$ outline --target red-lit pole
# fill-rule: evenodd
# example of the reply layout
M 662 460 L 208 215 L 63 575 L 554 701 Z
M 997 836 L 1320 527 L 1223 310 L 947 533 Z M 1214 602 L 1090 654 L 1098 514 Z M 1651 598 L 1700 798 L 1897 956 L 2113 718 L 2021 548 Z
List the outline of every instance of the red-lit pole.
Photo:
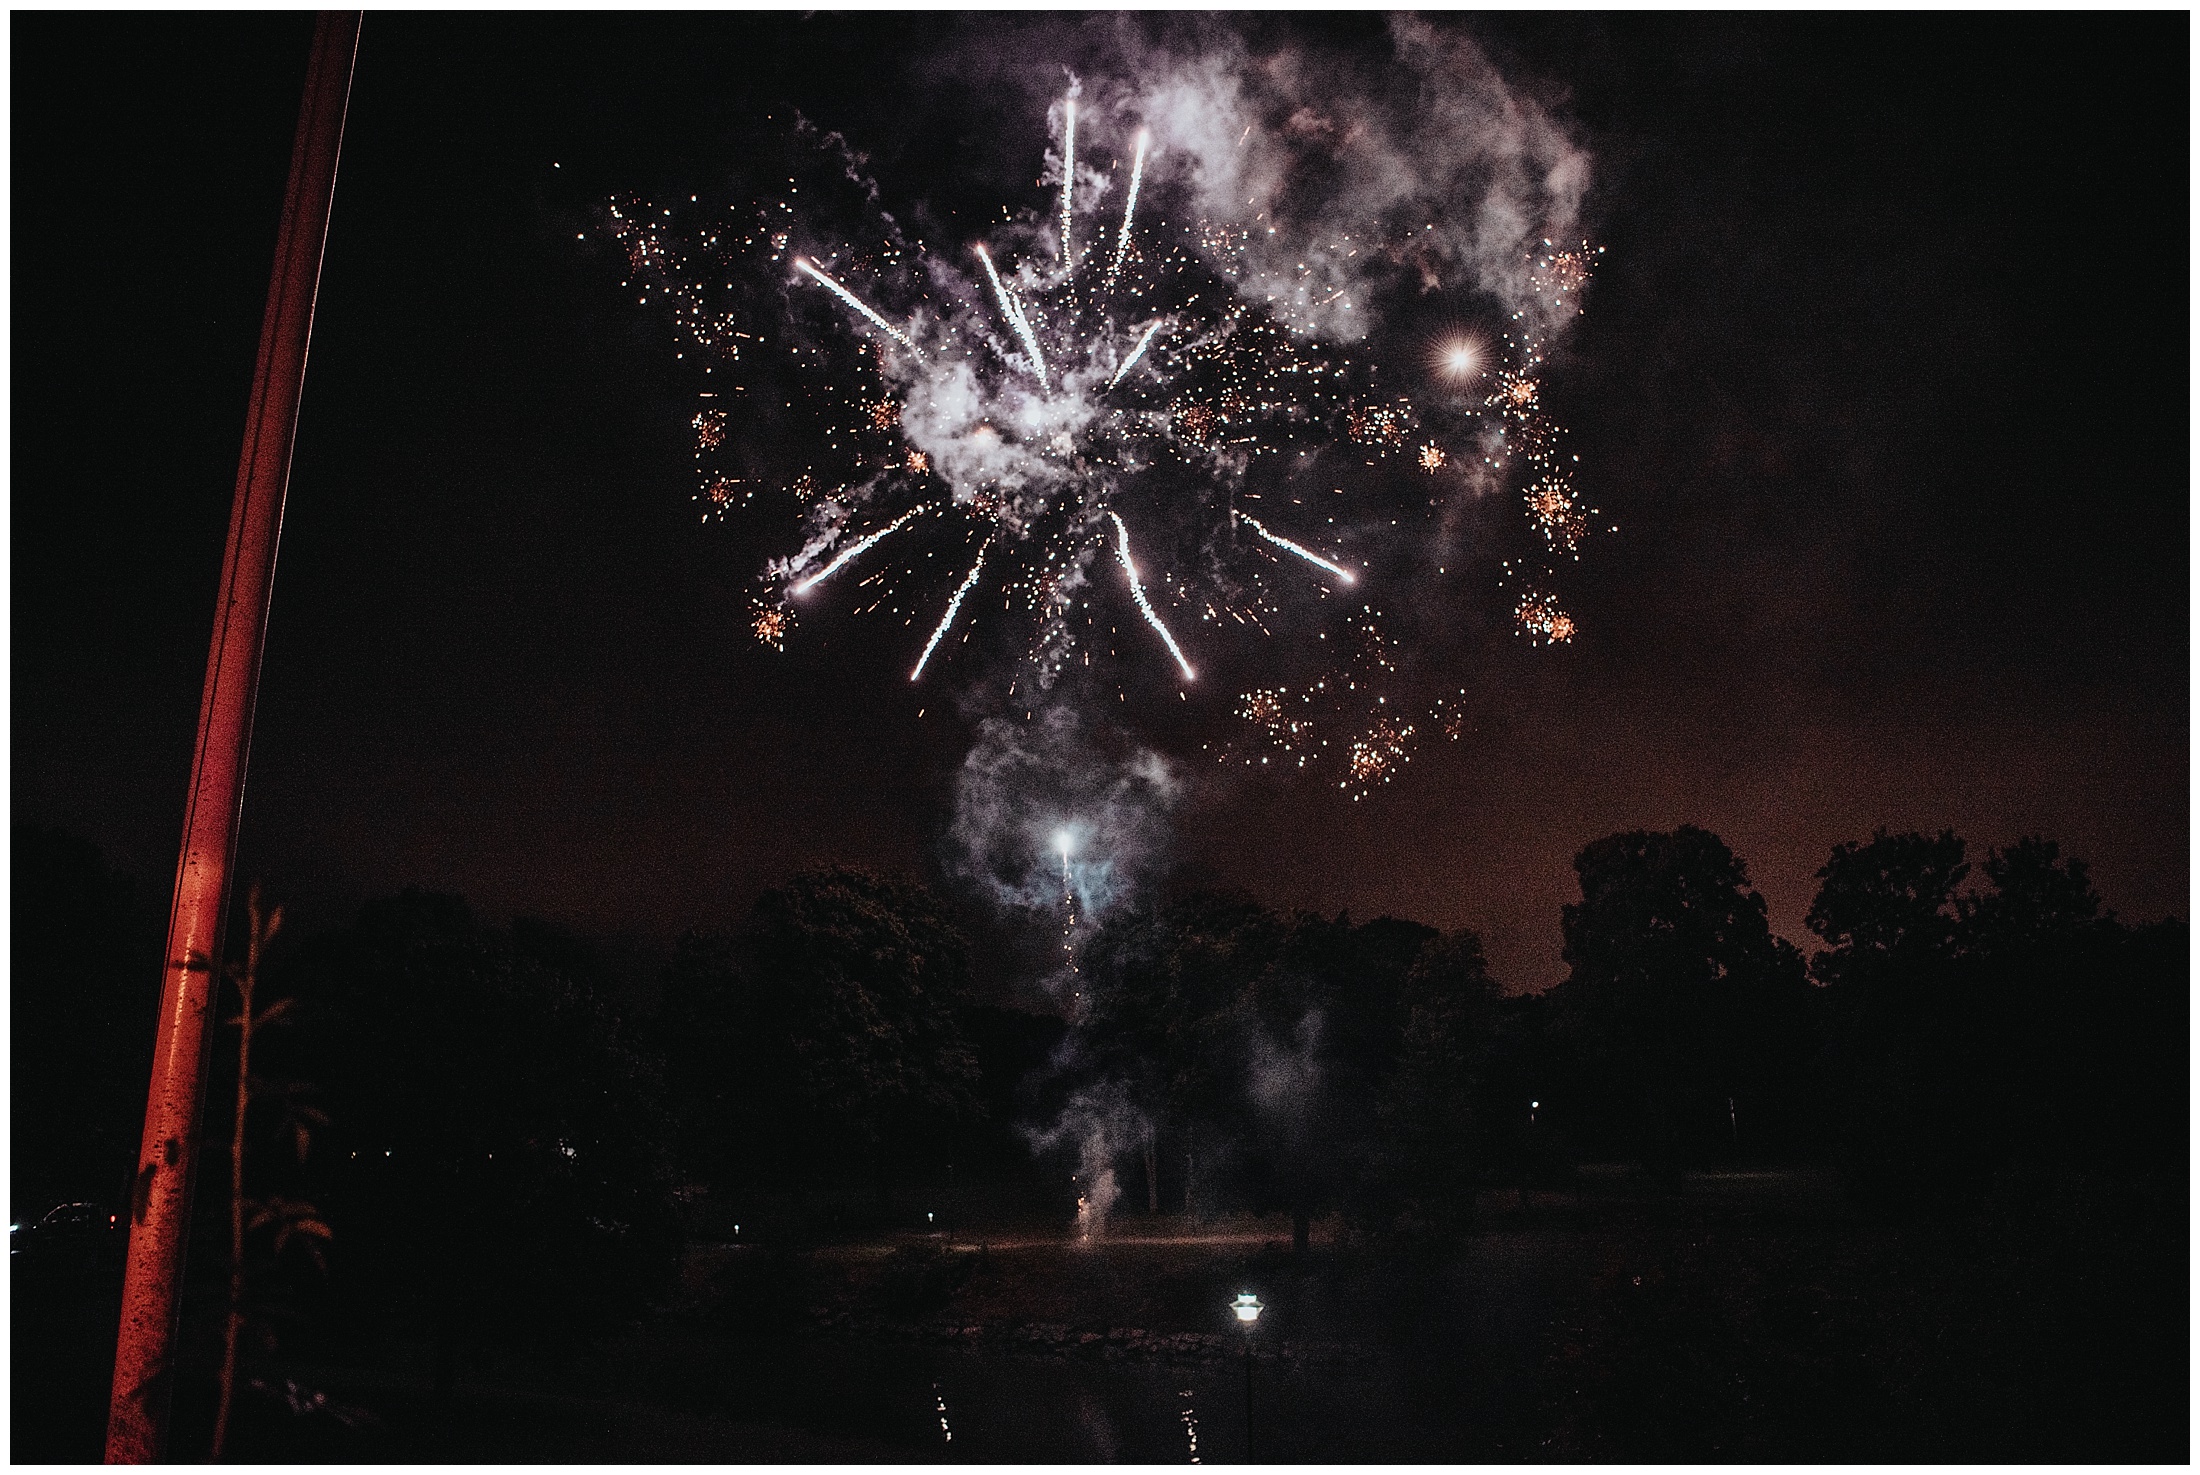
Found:
M 210 1021 L 268 605 L 314 307 L 360 24 L 355 13 L 322 13 L 315 29 L 250 399 L 203 691 L 189 797 L 164 958 L 161 1009 L 138 1169 L 134 1182 L 127 1264 L 106 1442 L 108 1463 L 147 1463 L 163 1457 L 203 1099 L 212 1039 Z

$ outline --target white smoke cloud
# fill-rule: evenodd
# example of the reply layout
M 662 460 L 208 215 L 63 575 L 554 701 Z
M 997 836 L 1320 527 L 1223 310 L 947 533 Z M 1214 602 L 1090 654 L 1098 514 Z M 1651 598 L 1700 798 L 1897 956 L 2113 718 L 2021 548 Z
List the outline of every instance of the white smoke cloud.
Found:
M 1079 1198 L 1078 1227 L 1081 1237 L 1092 1241 L 1105 1238 L 1108 1220 L 1121 1195 L 1114 1164 L 1145 1141 L 1151 1130 L 1149 1119 L 1132 1104 L 1120 1084 L 1106 1081 L 1074 1093 L 1052 1125 L 1025 1131 L 1033 1150 L 1047 1152 L 1069 1143 L 1077 1146 L 1080 1164 L 1076 1176 Z
M 1182 182 L 1205 220 L 1242 233 L 1238 291 L 1306 331 L 1351 341 L 1368 332 L 1372 293 L 1393 278 L 1417 279 L 1424 291 L 1453 286 L 1488 293 L 1540 336 L 1559 331 L 1576 310 L 1538 297 L 1530 283 L 1530 261 L 1547 242 L 1573 245 L 1591 175 L 1590 157 L 1560 121 L 1510 87 L 1471 38 L 1414 17 L 1395 17 L 1390 24 L 1392 55 L 1379 73 L 1329 52 L 1287 48 L 1256 57 L 1234 38 L 1215 40 L 1193 54 L 1149 54 L 1126 105 L 1152 128 L 1157 146 L 1148 167 Z
M 998 906 L 1028 915 L 1058 917 L 1064 913 L 1065 872 L 1081 924 L 1094 924 L 1130 893 L 1162 860 L 1168 839 L 1167 818 L 1183 787 L 1165 759 L 1143 746 L 1110 755 L 1095 738 L 1092 725 L 1068 705 L 1058 704 L 1036 712 L 1031 720 L 985 719 L 957 778 L 954 819 L 948 834 L 950 866 Z
M 1289 1044 L 1278 1043 L 1263 1030 L 1253 1031 L 1247 1081 L 1248 1095 L 1259 1113 L 1295 1133 L 1303 1126 L 1305 1113 L 1316 1099 L 1322 1073 L 1320 1054 L 1324 1020 L 1320 1010 L 1309 1011 L 1298 1021 Z

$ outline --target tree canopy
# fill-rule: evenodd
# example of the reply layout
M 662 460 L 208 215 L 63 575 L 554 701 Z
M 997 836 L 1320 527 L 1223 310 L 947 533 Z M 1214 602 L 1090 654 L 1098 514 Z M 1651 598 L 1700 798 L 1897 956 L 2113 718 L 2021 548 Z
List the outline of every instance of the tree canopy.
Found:
M 921 885 L 841 866 L 806 870 L 765 893 L 732 934 L 692 933 L 683 939 L 667 975 L 661 1035 L 683 1100 L 690 1107 L 692 1160 L 722 1181 L 784 1181 L 818 1158 L 863 1163 L 884 1172 L 888 1159 L 979 1115 L 977 1060 L 957 1017 L 969 994 L 969 948 L 936 897 Z
M 1793 947 L 1770 933 L 1764 899 L 1750 887 L 1745 864 L 1714 833 L 1686 824 L 1671 832 L 1630 831 L 1593 842 L 1575 857 L 1583 900 L 1563 907 L 1564 957 L 1572 971 L 1554 995 L 1565 1063 L 1562 1082 L 1552 1084 L 1560 1115 L 1590 1150 L 1625 1153 L 1668 1164 L 1738 1147 L 1745 1110 L 1759 1145 L 1782 1144 L 1794 1133 L 1808 1090 L 1800 1075 L 1810 1060 L 1802 959 Z
M 639 1310 L 666 1283 L 675 1244 L 660 1084 L 645 1054 L 571 944 L 539 925 L 502 932 L 482 926 L 459 897 L 409 891 L 365 906 L 354 926 L 314 939 L 281 966 L 281 991 L 297 999 L 299 1026 L 284 1043 L 291 1074 L 319 1084 L 330 1119 L 313 1193 L 338 1231 L 330 1258 L 348 1261 L 364 1298 L 425 1292 L 439 1319 L 466 1315 L 475 1328 L 516 1332 L 544 1323 L 602 1329 Z

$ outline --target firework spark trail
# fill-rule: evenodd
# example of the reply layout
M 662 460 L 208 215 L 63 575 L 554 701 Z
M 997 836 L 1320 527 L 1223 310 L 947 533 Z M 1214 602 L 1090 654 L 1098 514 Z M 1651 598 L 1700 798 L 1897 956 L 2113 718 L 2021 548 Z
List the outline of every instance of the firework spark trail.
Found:
M 1346 585 L 1356 584 L 1355 576 L 1349 571 L 1289 539 L 1272 532 L 1249 514 L 1239 511 L 1234 515 L 1250 526 L 1262 539 L 1334 574 Z
M 1129 370 L 1141 357 L 1161 324 L 1157 321 L 1150 325 L 1131 354 L 1118 369 L 1109 384 L 1109 388 L 1115 387 Z
M 1071 254 L 1071 233 L 1075 156 L 1076 122 L 1076 101 L 1074 93 L 1065 99 L 1065 121 L 1062 190 L 1060 206 L 1061 253 L 1065 267 L 1074 275 L 1074 260 Z
M 1141 128 L 1135 139 L 1133 168 L 1127 196 L 1125 210 L 1116 248 L 1104 284 L 1104 288 L 1111 289 L 1127 252 L 1134 213 L 1142 178 L 1143 162 L 1148 140 L 1147 131 Z
M 932 653 L 952 624 L 965 598 L 977 582 L 985 562 L 988 544 L 981 547 L 977 558 L 969 572 L 950 600 L 942 617 L 927 643 L 909 678 L 912 683 L 918 680 Z
M 862 538 L 836 555 L 821 571 L 793 586 L 792 592 L 797 595 L 805 594 L 829 577 L 849 561 L 884 539 L 924 511 L 929 510 L 929 504 L 920 503 L 884 527 Z
M 805 259 L 797 258 L 795 262 L 796 267 L 816 279 L 921 360 L 925 357 L 922 352 L 911 340 L 853 293 Z
M 1195 673 L 1170 633 L 1148 600 L 1132 557 L 1127 526 L 1118 514 L 1110 511 L 1106 515 L 1114 522 L 1119 534 L 1117 557 L 1125 572 L 1135 601 L 1147 623 L 1157 632 L 1180 667 L 1187 681 L 1195 679 Z
M 1051 393 L 1046 367 L 1036 337 L 1026 316 L 997 274 L 992 258 L 981 242 L 975 248 L 996 294 L 1005 318 L 1020 337 L 1043 389 Z
M 1078 972 L 1075 949 L 1075 936 L 1078 920 L 1070 856 L 1072 844 L 1072 838 L 1065 832 L 1058 835 L 1056 841 L 1062 863 L 1063 908 L 1065 917 L 1063 949 L 1067 966 L 1072 973 Z

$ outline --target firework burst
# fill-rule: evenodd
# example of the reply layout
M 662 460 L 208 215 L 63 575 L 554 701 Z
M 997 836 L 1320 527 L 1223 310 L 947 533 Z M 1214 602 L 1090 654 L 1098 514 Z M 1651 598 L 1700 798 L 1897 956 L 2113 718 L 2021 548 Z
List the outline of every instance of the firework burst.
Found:
M 779 195 L 696 225 L 634 200 L 612 202 L 604 217 L 644 302 L 660 297 L 714 379 L 692 421 L 705 518 L 760 504 L 800 518 L 798 545 L 768 562 L 752 628 L 759 642 L 781 649 L 794 628 L 794 605 L 838 599 L 908 630 L 911 682 L 928 680 L 976 636 L 1016 657 L 1007 690 L 1042 691 L 1102 655 L 1119 672 L 1145 651 L 1188 688 L 1202 669 L 1243 666 L 1229 639 L 1292 643 L 1318 657 L 1312 681 L 1247 689 L 1235 702 L 1246 738 L 1213 746 L 1222 760 L 1301 769 L 1331 761 L 1356 798 L 1397 775 L 1420 729 L 1454 730 L 1436 709 L 1409 717 L 1391 697 L 1399 650 L 1374 602 L 1344 609 L 1335 596 L 1373 580 L 1382 547 L 1431 532 L 1434 512 L 1519 462 L 1528 523 L 1548 556 L 1576 554 L 1590 520 L 1544 402 L 1543 338 L 1578 307 L 1595 252 L 1548 248 L 1524 263 L 1525 304 L 1490 348 L 1454 334 L 1437 355 L 1437 403 L 1382 385 L 1380 355 L 1318 330 L 1371 307 L 1339 273 L 1379 261 L 1435 281 L 1428 226 L 1374 219 L 1362 230 L 1334 230 L 1293 267 L 1274 255 L 1276 228 L 1203 214 L 1155 133 L 1123 108 L 1083 107 L 1076 87 L 1054 107 L 1042 186 L 1048 198 L 953 250 L 911 239 L 872 203 L 869 223 L 833 233 L 830 211 L 791 176 Z M 732 475 L 727 395 L 742 396 L 765 344 L 803 399 L 816 460 L 792 476 Z M 1547 594 L 1522 601 L 1518 627 L 1547 643 L 1570 639 L 1574 625 Z M 1418 478 L 1418 525 L 1394 515 L 1406 473 Z

